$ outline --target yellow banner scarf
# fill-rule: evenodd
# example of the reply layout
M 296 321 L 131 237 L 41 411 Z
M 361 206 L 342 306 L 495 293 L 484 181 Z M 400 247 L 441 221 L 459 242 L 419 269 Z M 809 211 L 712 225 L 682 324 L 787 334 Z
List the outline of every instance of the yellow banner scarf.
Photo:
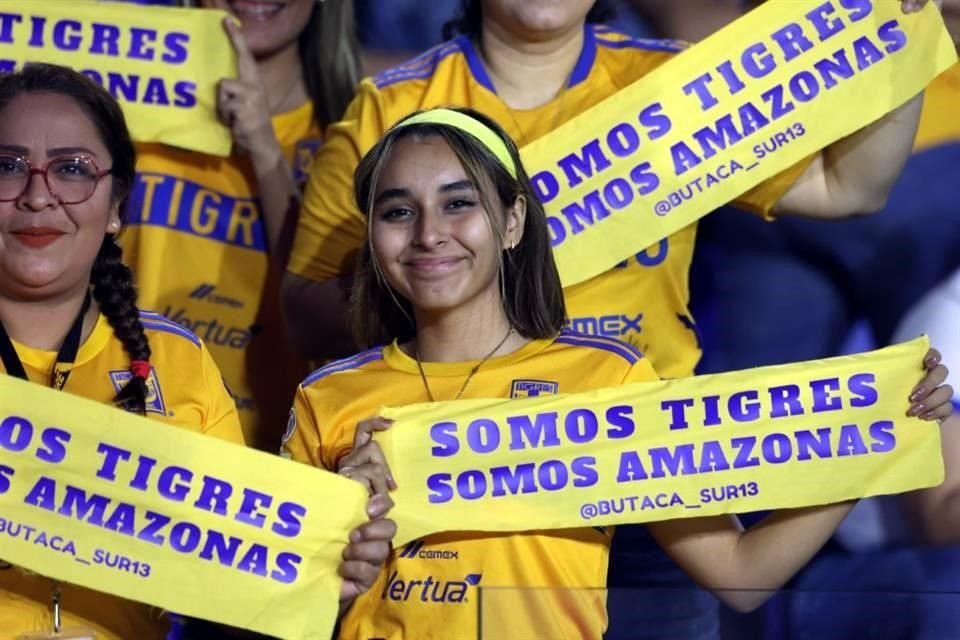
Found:
M 59 64 L 79 70 L 109 91 L 121 103 L 133 138 L 141 142 L 159 142 L 191 150 L 222 156 L 229 155 L 232 143 L 231 133 L 218 120 L 216 108 L 216 86 L 221 78 L 236 77 L 236 57 L 222 24 L 225 13 L 221 11 L 140 6 L 122 2 L 101 2 L 90 0 L 0 0 L 0 73 L 12 72 L 31 62 Z
M 695 221 L 813 153 L 871 123 L 906 102 L 957 59 L 955 47 L 933 3 L 917 14 L 903 14 L 899 0 L 772 0 L 522 150 L 522 159 L 547 210 L 553 245 L 564 287 L 596 276 Z
M 396 545 L 432 533 L 453 530 L 515 531 L 616 524 L 821 504 L 930 486 L 943 481 L 938 425 L 906 417 L 907 395 L 919 378 L 925 339 L 865 355 L 536 399 L 456 401 L 386 410 L 398 423 L 380 437 L 399 485 L 392 515 L 400 527 Z M 331 473 L 151 421 L 104 405 L 0 374 L 0 558 L 41 574 L 184 614 L 287 638 L 329 638 L 338 611 L 339 565 L 349 530 L 365 520 L 366 495 L 360 485 Z M 127 557 L 128 565 L 104 562 L 109 558 Z

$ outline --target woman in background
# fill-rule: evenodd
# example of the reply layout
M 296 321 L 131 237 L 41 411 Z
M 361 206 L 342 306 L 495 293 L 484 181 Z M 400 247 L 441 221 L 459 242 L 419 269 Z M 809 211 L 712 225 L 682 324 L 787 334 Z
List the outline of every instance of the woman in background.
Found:
M 326 125 L 338 119 L 351 97 L 359 74 L 350 0 L 288 0 L 284 2 L 202 0 L 199 5 L 231 12 L 224 26 L 238 55 L 238 78 L 221 80 L 218 92 L 218 114 L 234 135 L 234 152 L 229 158 L 215 157 L 156 144 L 139 145 L 137 174 L 127 211 L 129 227 L 121 240 L 141 292 L 141 304 L 198 334 L 208 345 L 237 404 L 248 444 L 263 449 L 275 447 L 289 408 L 292 391 L 305 372 L 305 363 L 289 346 L 278 308 L 278 275 L 286 261 L 289 241 L 286 225 L 293 223 L 302 185 Z

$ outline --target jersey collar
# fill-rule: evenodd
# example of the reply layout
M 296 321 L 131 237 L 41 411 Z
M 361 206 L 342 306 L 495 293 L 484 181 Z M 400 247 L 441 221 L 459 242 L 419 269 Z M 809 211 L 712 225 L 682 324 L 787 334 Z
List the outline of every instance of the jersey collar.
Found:
M 594 25 L 587 23 L 584 27 L 584 41 L 580 55 L 571 73 L 568 83 L 566 88 L 571 88 L 586 80 L 595 62 L 597 50 L 597 45 L 594 30 Z M 462 51 L 474 80 L 492 93 L 496 94 L 496 89 L 486 70 L 479 52 L 470 38 L 462 34 L 454 39 Z

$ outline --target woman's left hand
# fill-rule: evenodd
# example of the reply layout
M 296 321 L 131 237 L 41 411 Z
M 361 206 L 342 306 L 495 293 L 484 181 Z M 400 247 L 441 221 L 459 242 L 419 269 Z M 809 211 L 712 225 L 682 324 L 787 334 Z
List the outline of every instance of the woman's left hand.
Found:
M 907 413 L 908 416 L 917 416 L 924 420 L 935 420 L 940 421 L 950 416 L 953 410 L 951 399 L 953 395 L 953 390 L 950 385 L 943 384 L 948 374 L 948 370 L 941 362 L 941 355 L 937 350 L 931 348 L 927 353 L 923 362 L 926 375 L 914 389 L 909 398 L 911 405 Z
M 279 152 L 279 146 L 274 133 L 267 99 L 262 87 L 255 59 L 245 43 L 240 27 L 236 25 L 230 16 L 224 19 L 224 28 L 230 39 L 237 56 L 238 72 L 236 79 L 224 78 L 218 84 L 218 112 L 221 122 L 230 128 L 235 143 L 240 150 L 250 154 Z
M 350 531 L 349 543 L 344 550 L 339 572 L 343 580 L 340 592 L 340 602 L 343 607 L 356 597 L 370 589 L 391 552 L 391 542 L 396 533 L 397 528 L 395 523 L 385 517 L 394 504 L 389 495 L 379 494 L 371 497 L 367 504 L 367 513 L 371 520 Z

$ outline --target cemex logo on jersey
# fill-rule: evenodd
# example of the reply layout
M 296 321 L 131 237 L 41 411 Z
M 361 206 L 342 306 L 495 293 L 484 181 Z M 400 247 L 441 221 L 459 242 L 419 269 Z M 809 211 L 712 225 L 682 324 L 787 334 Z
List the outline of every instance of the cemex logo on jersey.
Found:
M 620 314 L 614 314 L 597 317 L 575 317 L 570 319 L 564 327 L 575 332 L 584 334 L 615 338 L 619 338 L 632 332 L 639 333 L 643 330 L 641 324 L 643 315 L 632 316 Z
M 425 540 L 414 540 L 403 547 L 398 556 L 400 558 L 409 559 L 418 558 L 423 559 L 446 560 L 453 560 L 458 559 L 459 555 L 456 550 L 446 549 L 424 549 L 425 544 Z
M 206 283 L 200 285 L 190 292 L 189 297 L 192 299 L 203 300 L 214 304 L 236 308 L 244 308 L 244 303 L 237 299 L 222 295 L 217 291 L 215 285 Z
M 399 571 L 394 571 L 390 576 L 387 583 L 382 592 L 381 599 L 397 602 L 419 601 L 426 603 L 461 603 L 468 600 L 468 587 L 479 585 L 482 575 L 478 573 L 466 575 L 463 580 L 453 580 L 445 581 L 429 576 L 423 579 L 404 580 L 399 578 Z
M 511 389 L 510 398 L 520 398 L 535 397 L 543 395 L 556 395 L 559 391 L 559 382 L 536 380 L 514 380 L 511 385 Z

